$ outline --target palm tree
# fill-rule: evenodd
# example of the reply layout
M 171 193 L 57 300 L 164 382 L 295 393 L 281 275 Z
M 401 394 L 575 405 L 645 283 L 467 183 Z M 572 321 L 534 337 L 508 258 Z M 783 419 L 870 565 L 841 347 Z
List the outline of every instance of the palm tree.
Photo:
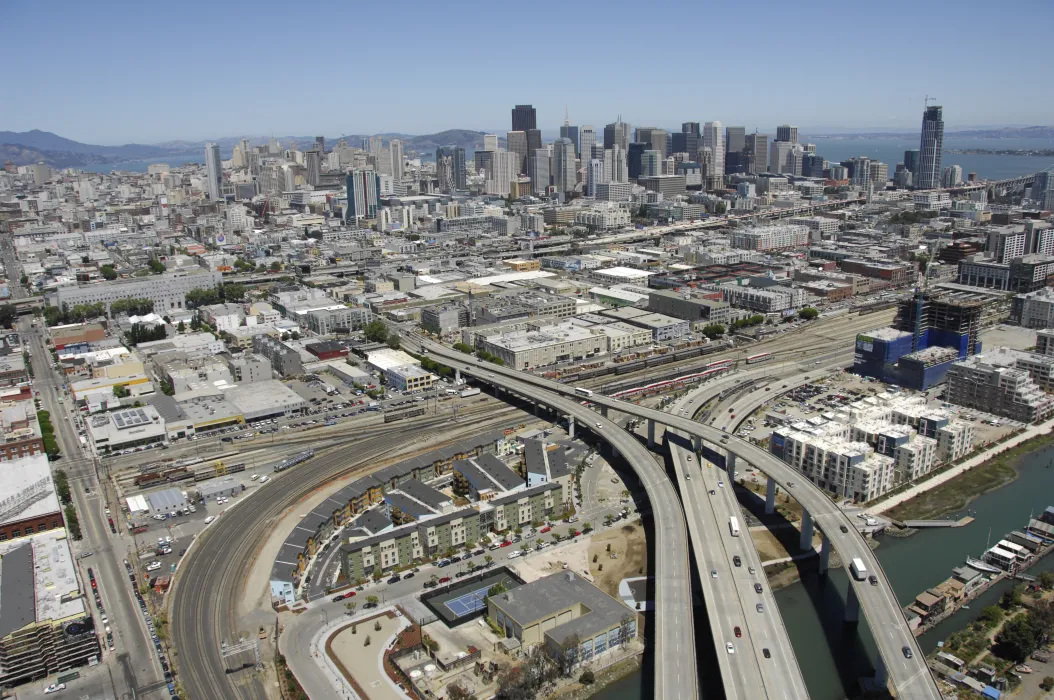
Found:
M 349 611 L 352 615 L 357 607 L 357 603 L 355 602 L 347 602 L 349 603 L 345 603 L 345 608 Z
M 493 561 L 493 557 L 491 555 L 487 554 L 484 558 L 485 563 L 489 566 Z

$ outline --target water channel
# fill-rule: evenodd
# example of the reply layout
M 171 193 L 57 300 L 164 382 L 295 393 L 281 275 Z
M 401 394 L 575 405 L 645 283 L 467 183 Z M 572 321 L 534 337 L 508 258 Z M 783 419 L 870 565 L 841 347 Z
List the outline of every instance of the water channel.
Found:
M 904 539 L 881 537 L 877 554 L 900 602 L 909 604 L 917 594 L 948 579 L 954 567 L 962 565 L 966 556 L 978 556 L 984 551 L 990 530 L 993 543 L 1014 529 L 1024 530 L 1031 512 L 1037 515 L 1054 502 L 1054 444 L 1034 452 L 1020 460 L 1019 476 L 1013 483 L 975 499 L 963 512 L 948 514 L 954 518 L 972 514 L 976 521 L 965 527 L 924 530 Z M 843 568 L 824 578 L 808 573 L 802 581 L 778 591 L 775 597 L 799 659 L 809 659 L 802 669 L 811 700 L 841 700 L 856 690 L 856 679 L 871 672 L 877 653 L 869 628 L 863 622 L 856 628 L 842 626 L 842 611 L 849 579 Z M 1004 580 L 970 603 L 970 609 L 960 611 L 922 636 L 919 641 L 925 653 L 932 652 L 938 642 L 980 616 L 985 606 L 993 604 L 1012 583 Z M 594 696 L 599 700 L 637 700 L 651 696 L 640 674 L 633 674 Z M 1049 556 L 1030 570 L 1028 574 L 1054 570 L 1054 556 Z

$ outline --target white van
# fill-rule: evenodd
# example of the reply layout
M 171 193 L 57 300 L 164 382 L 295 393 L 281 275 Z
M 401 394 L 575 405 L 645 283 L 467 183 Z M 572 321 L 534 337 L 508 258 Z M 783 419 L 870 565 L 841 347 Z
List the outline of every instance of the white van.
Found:
M 206 525 L 211 523 L 215 520 L 215 516 L 209 516 L 203 521 Z
M 263 484 L 264 483 L 268 482 L 270 477 L 266 475 L 265 475 L 259 479 L 259 483 Z

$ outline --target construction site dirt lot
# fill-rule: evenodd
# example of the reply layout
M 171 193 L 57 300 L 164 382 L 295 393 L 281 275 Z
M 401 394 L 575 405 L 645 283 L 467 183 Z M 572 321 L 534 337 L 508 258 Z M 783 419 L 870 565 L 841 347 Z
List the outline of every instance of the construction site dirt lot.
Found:
M 592 538 L 588 551 L 590 571 L 598 588 L 612 596 L 617 596 L 619 583 L 626 578 L 647 575 L 647 545 L 644 528 L 634 524 L 626 524 L 619 528 L 604 532 Z

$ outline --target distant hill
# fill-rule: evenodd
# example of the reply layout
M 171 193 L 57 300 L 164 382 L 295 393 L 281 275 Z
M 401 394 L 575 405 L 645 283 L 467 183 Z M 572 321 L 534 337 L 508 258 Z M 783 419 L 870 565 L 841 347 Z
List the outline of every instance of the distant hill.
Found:
M 24 132 L 0 131 L 0 161 L 10 160 L 17 165 L 43 162 L 54 167 L 79 167 L 94 164 L 118 164 L 124 162 L 155 159 L 162 160 L 166 157 L 196 155 L 204 156 L 205 141 L 175 140 L 157 144 L 131 144 L 108 146 L 81 143 L 46 131 L 32 130 Z M 482 149 L 484 132 L 459 129 L 451 129 L 440 133 L 417 136 L 397 133 L 379 134 L 386 142 L 398 137 L 406 142 L 406 151 L 416 151 L 424 156 L 431 154 L 440 146 L 449 145 L 459 146 L 470 152 Z M 211 140 L 220 146 L 222 157 L 229 158 L 235 145 L 245 137 L 253 146 L 269 143 L 271 137 L 252 136 L 221 137 Z M 310 148 L 315 136 L 282 136 L 276 138 L 283 148 L 294 140 L 301 149 Z M 341 137 L 325 137 L 329 149 L 342 138 L 351 146 L 360 148 L 367 135 L 345 135 Z

